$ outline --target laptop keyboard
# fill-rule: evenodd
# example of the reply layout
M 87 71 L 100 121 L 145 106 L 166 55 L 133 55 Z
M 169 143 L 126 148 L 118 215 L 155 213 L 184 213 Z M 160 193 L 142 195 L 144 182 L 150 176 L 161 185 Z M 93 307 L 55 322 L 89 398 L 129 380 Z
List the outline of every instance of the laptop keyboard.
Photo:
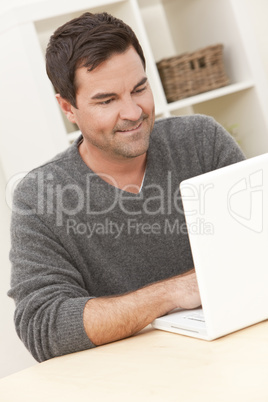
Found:
M 188 314 L 184 315 L 184 318 L 188 320 L 198 321 L 201 322 L 205 322 L 204 315 L 203 316 L 203 312 L 201 309 L 199 312 L 191 313 L 189 310 Z

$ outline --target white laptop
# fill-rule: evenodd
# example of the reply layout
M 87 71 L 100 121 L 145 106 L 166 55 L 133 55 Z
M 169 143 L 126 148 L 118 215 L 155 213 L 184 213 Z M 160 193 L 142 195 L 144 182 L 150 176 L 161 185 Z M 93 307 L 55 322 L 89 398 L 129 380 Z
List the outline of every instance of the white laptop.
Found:
M 176 310 L 153 321 L 153 327 L 159 329 L 208 340 L 212 340 L 264 320 L 268 319 L 268 154 L 264 154 L 187 180 L 183 181 L 180 187 L 197 278 L 202 304 L 202 308 L 191 310 Z

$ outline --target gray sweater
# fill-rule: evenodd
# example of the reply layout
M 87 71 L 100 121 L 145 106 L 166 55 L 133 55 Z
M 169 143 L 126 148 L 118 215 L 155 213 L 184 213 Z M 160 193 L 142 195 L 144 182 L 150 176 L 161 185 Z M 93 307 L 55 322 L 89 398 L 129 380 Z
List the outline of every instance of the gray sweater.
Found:
M 132 194 L 112 186 L 89 169 L 78 154 L 78 140 L 64 152 L 58 155 L 54 159 L 29 173 L 21 182 L 15 191 L 12 219 L 12 248 L 10 254 L 12 265 L 12 279 L 9 294 L 16 301 L 15 324 L 17 333 L 36 360 L 41 361 L 57 356 L 94 347 L 84 330 L 83 321 L 84 306 L 90 298 L 106 295 L 117 295 L 137 289 L 150 283 L 182 273 L 192 268 L 193 264 L 179 191 L 179 185 L 182 180 L 207 172 L 243 159 L 243 155 L 229 134 L 211 118 L 197 115 L 189 117 L 177 117 L 157 121 L 151 135 L 146 171 L 142 189 L 139 194 Z

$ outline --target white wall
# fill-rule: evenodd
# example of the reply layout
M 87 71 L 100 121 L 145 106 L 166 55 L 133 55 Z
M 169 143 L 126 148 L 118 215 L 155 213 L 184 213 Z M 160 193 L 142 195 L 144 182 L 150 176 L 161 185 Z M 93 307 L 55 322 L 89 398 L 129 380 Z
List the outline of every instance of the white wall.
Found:
M 9 247 L 9 234 L 10 212 L 5 200 L 5 184 L 2 170 L 0 165 L 0 211 L 1 215 L 0 226 L 0 245 L 1 243 L 0 254 L 1 267 L 0 274 L 0 366 L 0 377 L 7 375 L 36 363 L 35 361 L 26 350 L 17 336 L 14 329 L 13 320 L 13 314 L 14 308 L 13 301 L 6 296 L 7 291 L 9 287 L 10 273 L 10 264 L 8 259 Z M 266 22 L 266 18 L 268 14 L 268 0 L 245 0 L 245 5 L 248 9 L 251 17 L 249 24 L 253 30 L 255 37 L 257 46 L 268 78 L 268 52 L 267 47 L 268 27 Z M 12 5 L 26 3 L 33 1 L 39 2 L 43 0 L 0 0 L 0 11 L 6 8 L 10 8 Z M 1 136 L 5 133 L 0 133 Z
M 9 229 L 11 212 L 5 200 L 5 183 L 2 169 L 0 165 L 0 211 L 1 215 L 0 226 L 0 245 L 1 243 L 0 254 L 1 267 L 0 274 L 0 345 L 0 378 L 19 370 L 36 363 L 22 344 L 17 335 L 14 328 L 13 319 L 14 305 L 13 300 L 9 298 L 6 294 L 9 288 L 10 280 L 10 265 L 8 255 L 10 244 Z
M 1 263 L 0 276 L 0 378 L 30 366 L 37 363 L 35 361 L 19 339 L 16 333 L 13 322 L 14 304 L 13 300 L 6 295 L 10 285 L 10 265 L 9 258 L 10 240 L 9 231 L 11 211 L 7 204 L 5 194 L 6 184 L 0 160 L 0 246 L 0 259 Z M 29 0 L 0 0 L 0 12 L 6 9 L 10 9 L 13 5 L 25 3 Z M 0 132 L 1 137 L 4 133 Z
M 267 20 L 268 10 L 268 0 L 245 0 L 245 6 L 248 10 L 251 19 L 250 19 L 249 23 L 255 37 L 256 43 L 263 65 L 265 71 L 268 79 L 268 48 L 267 44 L 268 30 Z

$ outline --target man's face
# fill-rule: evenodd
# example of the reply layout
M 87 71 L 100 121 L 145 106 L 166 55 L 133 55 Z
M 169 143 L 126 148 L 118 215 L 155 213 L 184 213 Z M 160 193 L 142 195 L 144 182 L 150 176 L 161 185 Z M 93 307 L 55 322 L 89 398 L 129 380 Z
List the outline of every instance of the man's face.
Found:
M 92 71 L 88 71 L 84 66 L 76 71 L 76 79 L 77 93 L 76 97 L 77 109 L 71 106 L 70 113 L 67 117 L 79 126 L 84 138 L 85 146 L 96 154 L 105 158 L 116 159 L 132 158 L 143 154 L 147 151 L 149 144 L 149 139 L 154 123 L 154 103 L 152 93 L 140 57 L 131 46 L 124 54 L 116 54 Z

